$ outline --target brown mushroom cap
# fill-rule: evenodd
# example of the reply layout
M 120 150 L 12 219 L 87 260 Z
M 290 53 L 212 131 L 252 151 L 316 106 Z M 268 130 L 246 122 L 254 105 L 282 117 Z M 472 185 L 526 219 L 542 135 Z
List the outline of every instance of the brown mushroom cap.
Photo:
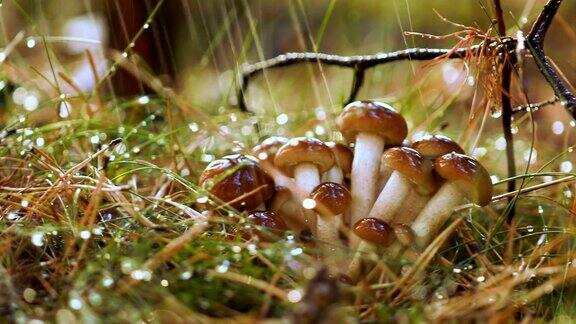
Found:
M 270 211 L 265 211 L 259 210 L 259 211 L 251 211 L 246 219 L 247 223 L 253 225 L 265 228 L 268 232 L 280 235 L 280 234 L 288 229 L 286 223 L 278 216 L 274 212 Z M 265 234 L 262 230 L 255 229 L 251 231 L 247 229 L 242 226 L 238 226 L 231 232 L 235 236 L 241 236 L 248 241 L 253 235 L 259 236 L 260 240 L 267 241 L 270 239 L 270 236 Z
M 289 176 L 293 176 L 294 169 L 298 164 L 305 163 L 314 163 L 318 168 L 320 173 L 326 172 L 329 169 L 334 165 L 335 161 L 334 155 L 329 147 L 321 141 L 315 138 L 299 137 L 290 140 L 279 149 L 274 160 L 275 165 Z
M 464 151 L 460 145 L 448 137 L 441 135 L 425 135 L 415 140 L 410 146 L 421 154 L 426 158 L 433 160 L 445 154 L 453 152 L 464 154 Z
M 276 154 L 280 147 L 288 142 L 287 138 L 279 136 L 271 136 L 262 141 L 259 145 L 255 146 L 252 150 L 252 154 L 260 160 L 265 161 L 269 161 L 267 162 L 273 163 Z
M 356 101 L 347 105 L 337 120 L 337 125 L 340 131 L 349 142 L 354 142 L 357 134 L 363 132 L 376 134 L 384 138 L 386 143 L 396 145 L 400 145 L 407 136 L 407 124 L 403 117 L 388 104 L 375 101 Z
M 351 195 L 348 189 L 339 184 L 331 182 L 327 182 L 319 185 L 313 189 L 309 196 L 312 199 L 316 202 L 315 211 L 323 217 L 328 217 L 340 215 L 347 211 L 350 207 L 351 203 Z
M 435 162 L 435 170 L 441 177 L 455 184 L 460 187 L 471 201 L 481 206 L 487 205 L 491 201 L 493 189 L 493 186 L 489 175 L 485 168 L 476 160 L 466 155 L 452 152 L 439 157 Z
M 357 222 L 354 226 L 354 233 L 362 239 L 369 242 L 377 245 L 386 246 L 390 245 L 393 242 L 394 234 L 393 230 L 388 223 L 376 218 L 364 218 Z
M 398 223 L 392 225 L 393 230 L 395 235 L 397 239 L 402 245 L 407 246 L 412 246 L 414 243 L 414 234 L 410 226 L 405 224 Z
M 264 227 L 271 230 L 275 230 L 284 231 L 288 229 L 286 224 L 283 219 L 278 216 L 272 211 L 264 211 L 259 210 L 250 212 L 247 218 L 248 223 L 258 226 Z
M 396 147 L 386 150 L 382 157 L 382 161 L 391 169 L 400 172 L 402 175 L 415 184 L 418 190 L 424 193 L 432 193 L 436 188 L 436 182 L 432 172 L 433 166 L 431 162 L 423 157 L 419 152 L 411 148 L 403 147 Z
M 225 156 L 210 163 L 202 173 L 199 180 L 199 185 L 221 200 L 226 203 L 231 203 L 231 207 L 240 211 L 253 209 L 271 197 L 274 192 L 274 181 L 265 171 L 260 168 L 254 157 L 236 154 L 236 155 Z
M 353 159 L 353 153 L 351 149 L 347 146 L 341 143 L 327 142 L 326 145 L 330 147 L 335 157 L 335 161 L 338 166 L 342 171 L 345 176 L 349 175 L 351 171 Z

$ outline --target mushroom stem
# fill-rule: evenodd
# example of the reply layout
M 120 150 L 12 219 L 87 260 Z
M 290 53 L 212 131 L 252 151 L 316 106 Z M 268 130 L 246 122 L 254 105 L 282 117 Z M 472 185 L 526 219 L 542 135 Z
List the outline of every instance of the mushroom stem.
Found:
M 441 187 L 435 195 L 429 201 L 411 226 L 415 236 L 416 246 L 420 249 L 424 248 L 429 242 L 432 237 L 437 234 L 437 232 L 450 216 L 455 207 L 456 207 L 462 203 L 464 199 L 464 192 L 455 183 L 448 182 L 441 186 Z
M 406 198 L 403 204 L 403 208 L 399 210 L 394 220 L 395 223 L 411 224 L 418 215 L 426 205 L 430 199 L 430 195 L 420 193 L 416 190 L 412 190 Z
M 289 228 L 293 230 L 298 233 L 306 228 L 305 219 L 301 209 L 292 196 L 289 192 L 284 197 L 278 196 L 273 199 L 271 206 L 271 210 L 277 213 L 285 221 Z
M 324 182 L 332 182 L 340 184 L 342 184 L 344 180 L 344 175 L 342 171 L 339 167 L 335 165 L 335 166 L 332 167 L 323 175 L 322 180 Z
M 317 236 L 322 245 L 322 253 L 325 258 L 326 264 L 330 274 L 336 275 L 339 271 L 336 259 L 336 254 L 340 241 L 339 234 L 340 218 L 343 216 L 339 215 L 328 217 L 323 217 L 318 214 L 317 223 Z
M 297 165 L 294 170 L 294 178 L 296 183 L 298 187 L 301 191 L 302 197 L 298 201 L 303 201 L 313 190 L 317 186 L 321 183 L 320 179 L 320 175 L 318 169 L 314 163 L 305 162 Z M 313 212 L 309 210 L 305 210 L 304 212 L 306 224 L 313 234 L 315 234 L 317 229 L 316 220 L 316 216 Z
M 381 162 L 378 178 L 377 191 L 378 192 L 382 191 L 382 190 L 388 181 L 393 171 L 391 168 L 390 168 L 385 164 Z
M 357 281 L 360 274 L 361 266 L 366 258 L 372 254 L 376 252 L 376 246 L 363 240 L 361 240 L 356 251 L 353 258 L 348 267 L 347 274 L 353 282 Z
M 318 239 L 323 242 L 330 247 L 329 252 L 330 254 L 336 250 L 336 245 L 339 241 L 339 226 L 340 222 L 338 220 L 342 215 L 338 215 L 330 217 L 323 217 L 318 214 L 317 233 Z
M 354 224 L 361 219 L 367 216 L 374 202 L 376 193 L 377 177 L 379 170 L 380 162 L 380 158 L 384 149 L 385 141 L 383 138 L 375 134 L 364 132 L 359 132 L 356 138 L 354 157 L 351 174 L 351 193 L 352 197 L 351 214 L 351 224 Z M 352 234 L 351 241 L 353 246 L 357 245 L 358 239 Z
M 386 184 L 380 193 L 369 214 L 368 217 L 380 219 L 387 222 L 391 222 L 394 218 L 396 214 L 403 204 L 403 203 L 409 195 L 412 190 L 414 192 L 412 183 L 398 171 L 394 171 Z
M 320 184 L 320 178 L 318 168 L 313 163 L 305 162 L 297 165 L 294 170 L 294 178 L 297 185 L 304 195 L 310 194 L 315 187 Z

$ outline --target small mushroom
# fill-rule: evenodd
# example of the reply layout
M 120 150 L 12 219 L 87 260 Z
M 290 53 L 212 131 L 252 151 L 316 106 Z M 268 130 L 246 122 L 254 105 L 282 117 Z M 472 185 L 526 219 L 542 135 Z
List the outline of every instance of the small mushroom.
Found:
M 447 136 L 441 135 L 435 134 L 437 135 L 425 135 L 414 140 L 410 147 L 416 150 L 426 158 L 432 161 L 443 155 L 453 152 L 457 153 L 464 154 L 464 151 L 459 144 L 454 141 Z
M 380 158 L 386 144 L 400 145 L 407 135 L 407 124 L 403 117 L 387 104 L 375 101 L 357 101 L 349 104 L 344 108 L 337 121 L 338 128 L 347 141 L 355 143 L 354 150 L 354 157 L 351 174 L 352 203 L 351 212 L 351 223 L 354 224 L 366 216 L 372 207 L 376 197 L 376 189 L 378 177 Z M 356 246 L 357 240 L 352 237 L 352 244 Z
M 273 196 L 275 187 L 273 180 L 258 164 L 254 157 L 237 154 L 223 157 L 212 162 L 207 166 L 200 176 L 198 184 L 223 202 L 229 205 L 239 211 L 252 210 L 263 204 L 267 200 Z
M 463 150 L 458 143 L 447 137 L 442 135 L 425 135 L 416 139 L 411 145 L 411 147 L 423 155 L 425 159 L 429 161 L 433 164 L 437 157 L 453 152 L 464 154 Z M 414 218 L 417 217 L 432 195 L 421 192 L 411 192 L 405 201 L 405 207 L 398 214 L 395 221 L 408 224 L 413 222 Z
M 270 209 L 285 220 L 289 228 L 298 233 L 306 229 L 306 225 L 303 212 L 300 206 L 294 198 L 291 191 L 287 187 L 276 186 L 275 193 L 271 201 Z
M 278 150 L 274 160 L 276 167 L 289 176 L 293 176 L 297 186 L 300 192 L 296 194 L 301 202 L 311 193 L 314 188 L 320 184 L 320 175 L 328 170 L 334 165 L 335 161 L 334 156 L 330 148 L 321 141 L 314 138 L 299 137 L 292 139 Z M 311 231 L 315 233 L 316 227 L 314 215 L 309 215 L 306 220 Z
M 490 177 L 488 173 L 482 165 L 476 160 L 463 154 L 455 153 L 448 153 L 435 160 L 435 172 L 446 181 L 429 201 L 417 217 L 411 226 L 414 233 L 417 247 L 423 249 L 438 232 L 442 226 L 450 216 L 454 208 L 468 200 L 480 206 L 485 206 L 491 201 L 493 189 Z
M 353 232 L 362 240 L 359 245 L 357 250 L 349 266 L 347 275 L 354 281 L 356 281 L 360 272 L 363 259 L 368 255 L 374 252 L 378 246 L 386 247 L 393 243 L 394 239 L 394 230 L 388 223 L 376 218 L 363 218 L 354 225 Z
M 411 192 L 414 191 L 429 193 L 434 191 L 436 187 L 435 181 L 432 172 L 432 166 L 430 162 L 424 159 L 422 155 L 413 149 L 405 147 L 396 147 L 388 150 L 383 154 L 383 161 L 393 171 L 388 181 L 380 193 L 375 203 L 368 216 L 371 218 L 378 218 L 384 221 L 389 222 L 393 221 L 396 214 L 404 204 L 404 202 Z
M 301 137 L 292 139 L 281 147 L 276 154 L 274 162 L 277 167 L 288 175 L 293 176 L 299 188 L 308 194 L 320 183 L 320 174 L 325 172 L 333 166 L 335 162 L 335 158 L 330 148 L 321 141 L 314 138 Z
M 382 154 L 380 164 L 379 174 L 378 177 L 377 192 L 380 192 L 384 187 L 386 183 L 393 172 L 394 171 L 387 167 L 383 160 L 384 158 L 384 154 Z M 409 147 L 409 141 L 405 139 L 400 145 L 387 145 L 385 146 L 384 153 L 389 149 L 400 146 L 401 147 Z
M 260 160 L 263 161 L 267 161 L 273 164 L 275 156 L 281 146 L 285 145 L 289 141 L 287 138 L 279 136 L 271 136 L 262 141 L 259 145 L 255 146 L 252 150 L 252 154 Z
M 323 183 L 316 187 L 309 196 L 315 203 L 314 210 L 318 213 L 317 228 L 317 235 L 318 239 L 333 246 L 339 242 L 339 218 L 350 208 L 351 200 L 350 192 L 343 186 L 337 183 L 327 182 L 328 183 Z
M 335 165 L 333 166 L 323 175 L 322 180 L 324 182 L 332 182 L 342 184 L 344 183 L 344 178 L 349 176 L 351 171 L 353 158 L 353 153 L 351 149 L 347 146 L 341 143 L 327 142 L 326 145 L 330 147 L 335 157 Z
M 251 233 L 257 235 L 261 241 L 270 241 L 271 237 L 271 234 L 280 235 L 288 229 L 286 223 L 272 211 L 257 210 L 249 213 L 245 221 L 252 226 L 257 226 L 253 231 L 248 231 L 244 228 L 237 228 L 235 235 L 241 235 L 244 239 L 249 240 L 251 237 Z
M 255 146 L 252 150 L 252 154 L 259 160 L 265 170 L 269 172 L 270 170 L 274 168 L 274 159 L 277 153 L 281 146 L 285 144 L 289 141 L 287 138 L 279 136 L 271 136 L 262 141 L 259 145 Z M 271 173 L 277 186 L 286 186 L 288 178 L 283 174 L 279 172 Z

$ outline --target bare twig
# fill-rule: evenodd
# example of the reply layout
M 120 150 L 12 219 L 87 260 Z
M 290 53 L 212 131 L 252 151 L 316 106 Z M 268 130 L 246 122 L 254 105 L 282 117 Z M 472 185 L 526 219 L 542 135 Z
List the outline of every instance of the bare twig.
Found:
M 531 110 L 534 112 L 546 106 L 555 104 L 560 100 L 556 97 L 543 101 L 531 104 L 517 106 L 512 109 L 512 113 L 515 114 L 526 112 L 529 110 Z
M 237 91 L 238 107 L 245 112 L 249 111 L 245 99 L 245 94 L 248 88 L 250 79 L 268 69 L 283 67 L 303 63 L 316 63 L 354 69 L 354 80 L 348 102 L 353 101 L 363 84 L 364 74 L 366 70 L 376 66 L 388 63 L 405 60 L 426 61 L 442 57 L 450 59 L 462 59 L 471 54 L 476 55 L 486 43 L 471 46 L 453 49 L 423 48 L 413 48 L 397 51 L 372 55 L 344 56 L 320 53 L 302 52 L 304 53 L 286 53 L 270 59 L 252 64 L 245 64 L 242 69 L 241 74 L 241 81 Z M 515 44 L 515 40 L 511 38 L 505 38 L 491 43 L 488 46 L 495 46 L 500 43 L 508 45 L 512 48 Z
M 537 66 L 550 85 L 561 102 L 571 114 L 576 119 L 576 97 L 570 90 L 564 81 L 559 75 L 548 59 L 544 51 L 544 42 L 546 34 L 557 12 L 562 0 L 549 0 L 538 17 L 527 37 L 527 44 Z

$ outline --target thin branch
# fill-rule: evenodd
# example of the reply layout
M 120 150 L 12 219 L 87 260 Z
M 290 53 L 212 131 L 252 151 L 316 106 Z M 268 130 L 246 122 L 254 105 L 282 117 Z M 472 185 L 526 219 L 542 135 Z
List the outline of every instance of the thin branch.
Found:
M 504 58 L 501 80 L 502 129 L 504 137 L 506 141 L 507 173 L 509 178 L 513 178 L 516 174 L 516 170 L 514 150 L 514 143 L 512 129 L 512 107 L 510 95 L 513 59 L 512 55 L 506 55 Z M 494 0 L 494 3 L 498 33 L 500 37 L 504 37 L 506 34 L 506 28 L 501 4 L 500 0 Z M 516 190 L 516 181 L 509 181 L 507 184 L 507 188 L 508 192 L 512 192 Z M 512 205 L 509 210 L 507 220 L 509 223 L 513 219 L 515 212 L 514 206 Z M 514 201 L 510 198 L 509 203 L 514 203 Z
M 448 59 L 464 59 L 468 53 L 476 54 L 485 44 L 472 45 L 474 46 L 451 49 L 425 48 L 413 48 L 397 51 L 372 55 L 366 55 L 344 56 L 320 53 L 305 52 L 299 53 L 286 53 L 270 59 L 252 64 L 245 64 L 242 69 L 241 76 L 241 81 L 237 91 L 238 108 L 243 111 L 248 112 L 245 97 L 249 84 L 250 79 L 261 73 L 265 70 L 305 63 L 314 63 L 354 69 L 355 73 L 351 94 L 348 100 L 353 101 L 363 83 L 363 74 L 368 69 L 380 65 L 393 62 L 406 60 L 423 61 L 433 60 L 440 57 L 444 57 Z M 504 38 L 498 41 L 494 41 L 488 46 L 496 46 L 499 44 L 505 44 L 511 47 L 515 46 L 515 40 L 511 38 Z
M 549 0 L 538 17 L 527 37 L 527 44 L 537 66 L 550 85 L 561 102 L 572 115 L 576 119 L 576 98 L 564 81 L 559 75 L 548 59 L 544 50 L 544 42 L 546 34 L 563 0 Z
M 556 97 L 543 101 L 531 104 L 517 106 L 512 109 L 512 113 L 515 114 L 526 112 L 529 110 L 531 110 L 534 112 L 546 106 L 556 104 L 560 100 Z

